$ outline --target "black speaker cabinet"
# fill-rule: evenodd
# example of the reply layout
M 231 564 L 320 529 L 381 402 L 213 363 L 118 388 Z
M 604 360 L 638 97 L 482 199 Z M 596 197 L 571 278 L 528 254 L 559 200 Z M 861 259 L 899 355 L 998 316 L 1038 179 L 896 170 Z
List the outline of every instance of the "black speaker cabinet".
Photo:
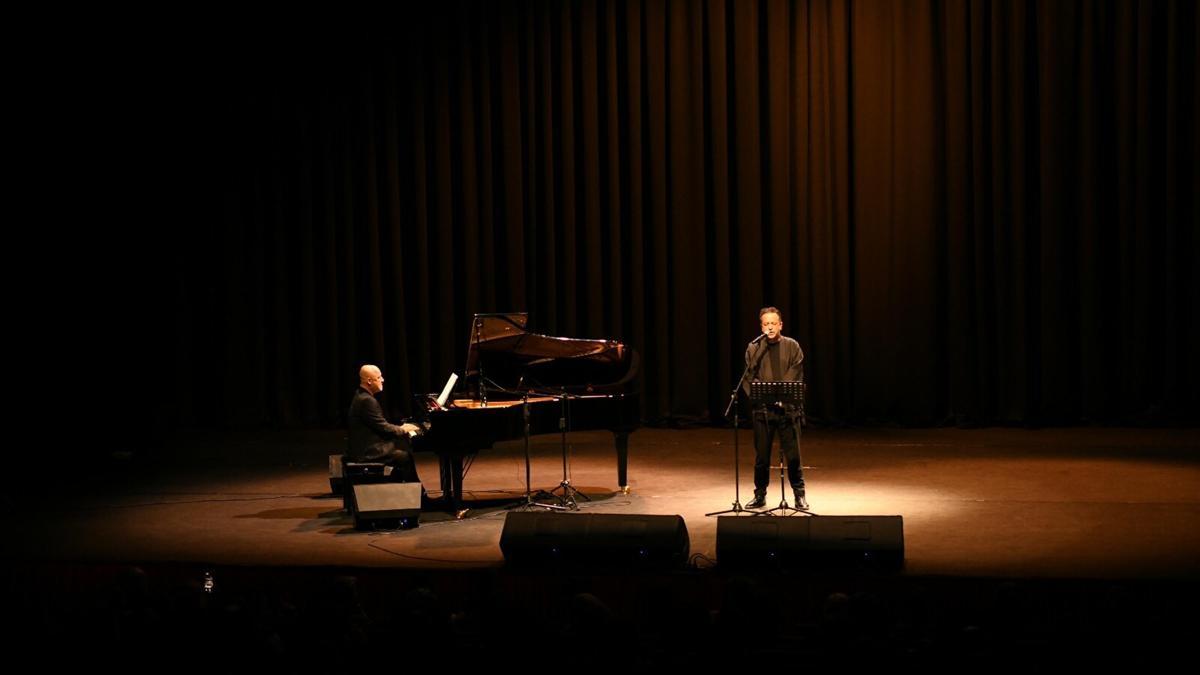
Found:
M 387 482 L 388 483 L 354 484 L 350 486 L 350 501 L 356 529 L 389 528 L 412 528 L 418 526 L 421 507 L 421 482 L 405 483 Z
M 902 516 L 837 516 L 783 517 L 763 516 L 718 518 L 716 549 L 718 566 L 728 569 L 806 568 L 896 570 L 903 568 L 904 548 Z
M 682 516 L 658 515 L 591 514 L 547 512 L 517 512 L 507 514 L 499 545 L 509 566 L 644 569 L 668 569 L 682 566 L 687 560 L 691 544 Z

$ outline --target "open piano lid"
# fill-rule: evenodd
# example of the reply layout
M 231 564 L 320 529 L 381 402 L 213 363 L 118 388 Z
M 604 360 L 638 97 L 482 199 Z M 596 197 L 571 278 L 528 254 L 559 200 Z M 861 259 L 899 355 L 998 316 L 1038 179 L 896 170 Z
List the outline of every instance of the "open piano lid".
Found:
M 528 314 L 524 312 L 495 314 L 476 314 L 471 328 L 466 366 L 467 391 L 477 392 L 481 369 L 485 379 L 502 388 L 512 390 L 566 390 L 575 392 L 616 393 L 625 391 L 639 369 L 636 352 L 616 340 L 570 338 L 547 336 L 527 331 Z

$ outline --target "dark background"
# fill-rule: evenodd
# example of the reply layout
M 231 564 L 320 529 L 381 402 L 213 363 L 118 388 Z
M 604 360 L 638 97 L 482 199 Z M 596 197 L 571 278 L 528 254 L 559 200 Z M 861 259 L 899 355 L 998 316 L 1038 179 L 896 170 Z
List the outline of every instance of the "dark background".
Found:
M 87 381 L 73 389 L 74 402 L 106 417 L 146 419 L 157 429 L 340 426 L 361 362 L 378 363 L 388 379 L 385 404 L 395 417 L 406 412 L 408 392 L 435 391 L 451 371 L 462 371 L 473 312 L 529 311 L 531 329 L 551 335 L 619 338 L 642 353 L 643 417 L 653 425 L 713 421 L 720 416 L 763 304 L 781 307 L 785 328 L 806 349 L 810 416 L 818 424 L 1190 424 L 1200 421 L 1200 277 L 1199 48 L 1200 16 L 1194 2 L 709 2 L 561 2 L 429 3 L 429 9 L 331 27 L 156 35 L 151 46 L 119 40 L 80 60 L 79 91 L 102 140 L 87 142 L 84 177 L 104 187 L 109 224 L 78 239 L 96 245 L 76 310 L 92 331 Z

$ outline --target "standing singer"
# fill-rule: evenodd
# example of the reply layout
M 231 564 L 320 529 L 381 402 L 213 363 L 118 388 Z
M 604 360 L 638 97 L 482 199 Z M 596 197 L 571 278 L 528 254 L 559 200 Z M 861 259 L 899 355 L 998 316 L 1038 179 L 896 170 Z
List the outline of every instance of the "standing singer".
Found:
M 754 498 L 745 506 L 750 509 L 764 508 L 768 486 L 772 443 L 777 433 L 787 464 L 788 478 L 794 492 L 796 508 L 807 511 L 809 507 L 805 497 L 805 486 L 800 458 L 799 441 L 801 430 L 801 409 L 793 404 L 755 404 L 752 411 L 755 445 Z M 750 375 L 744 385 L 745 392 L 749 397 L 751 381 L 804 381 L 803 368 L 804 354 L 797 341 L 782 334 L 783 323 L 779 309 L 769 306 L 760 310 L 759 317 L 762 334 L 748 345 L 745 356 Z

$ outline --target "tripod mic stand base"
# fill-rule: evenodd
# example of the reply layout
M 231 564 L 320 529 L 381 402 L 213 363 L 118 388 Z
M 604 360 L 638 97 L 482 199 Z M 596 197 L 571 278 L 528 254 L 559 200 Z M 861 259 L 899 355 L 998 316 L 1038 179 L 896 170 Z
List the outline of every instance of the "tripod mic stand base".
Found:
M 736 500 L 732 505 L 730 509 L 714 512 L 706 513 L 705 517 L 714 516 L 718 516 L 728 514 L 735 514 L 748 513 L 756 516 L 758 512 L 745 508 Z
M 591 501 L 590 497 L 572 486 L 568 480 L 563 480 L 558 487 L 549 492 L 563 506 L 559 507 L 575 511 L 579 508 L 576 497 L 582 497 L 584 500 Z M 563 492 L 561 496 L 554 494 L 560 488 Z
M 539 490 L 536 492 L 524 494 L 524 500 L 516 504 L 506 507 L 506 510 L 530 510 L 535 509 L 558 510 L 567 510 L 567 507 L 556 504 L 546 503 L 539 500 L 556 500 L 557 496 L 544 490 Z
M 753 515 L 759 516 L 763 515 L 798 516 L 813 516 L 817 515 L 806 509 L 802 509 L 790 506 L 785 500 L 778 506 L 770 509 L 754 512 Z

